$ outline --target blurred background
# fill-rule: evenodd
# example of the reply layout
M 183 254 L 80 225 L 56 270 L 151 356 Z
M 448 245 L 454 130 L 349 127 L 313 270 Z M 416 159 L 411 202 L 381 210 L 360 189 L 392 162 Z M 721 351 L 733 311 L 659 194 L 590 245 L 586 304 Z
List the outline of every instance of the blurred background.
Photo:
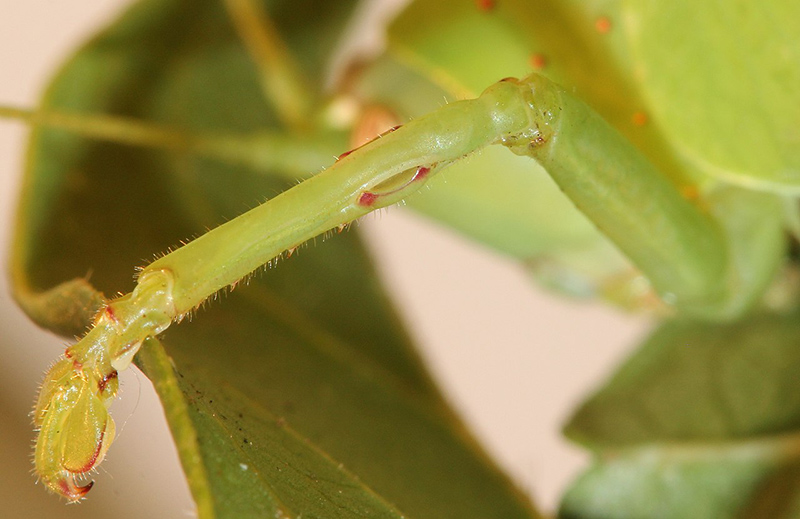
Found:
M 399 207 L 366 217 L 358 227 L 365 232 L 386 283 L 430 367 L 451 402 L 500 466 L 545 510 L 554 510 L 563 489 L 588 461 L 586 455 L 560 438 L 560 428 L 581 398 L 599 384 L 646 331 L 647 321 L 600 305 L 577 302 L 538 290 L 518 265 L 486 249 L 465 240 Z M 0 120 L 0 264 L 4 273 L 0 278 L 0 504 L 3 516 L 35 519 L 112 517 L 116 519 L 150 517 L 168 518 L 193 517 L 193 507 L 160 406 L 149 381 L 134 368 L 122 375 L 122 397 L 113 407 L 119 435 L 95 479 L 97 484 L 84 504 L 68 506 L 35 484 L 30 457 L 33 436 L 29 414 L 43 372 L 61 353 L 66 341 L 38 329 L 14 306 L 5 272 L 18 190 L 21 182 L 27 129 L 19 122 Z M 128 0 L 6 0 L 0 14 L 0 104 L 32 108 L 54 70 L 77 46 L 128 4 Z M 371 1 L 364 11 L 366 28 L 381 16 Z

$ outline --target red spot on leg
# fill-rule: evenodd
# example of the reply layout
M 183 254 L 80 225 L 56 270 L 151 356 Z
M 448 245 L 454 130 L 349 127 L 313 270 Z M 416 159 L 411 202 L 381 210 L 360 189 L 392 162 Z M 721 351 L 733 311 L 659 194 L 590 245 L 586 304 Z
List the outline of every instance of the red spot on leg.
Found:
M 644 126 L 648 121 L 647 114 L 641 111 L 636 111 L 632 116 L 632 123 L 636 126 Z
M 413 177 L 412 176 L 411 182 L 417 181 L 425 179 L 429 173 L 430 172 L 430 168 L 424 166 L 420 166 L 417 170 Z
M 373 206 L 377 199 L 384 196 L 396 194 L 407 188 L 409 186 L 414 182 L 423 180 L 427 177 L 431 170 L 431 168 L 426 166 L 419 166 L 412 177 L 401 186 L 393 190 L 386 192 L 377 193 L 366 191 L 361 194 L 358 199 L 358 204 L 362 206 L 369 207 Z
M 495 8 L 496 4 L 494 0 L 476 0 L 476 5 L 480 11 L 485 12 L 489 12 Z
M 378 199 L 379 195 L 371 192 L 363 192 L 359 197 L 358 204 L 367 207 L 371 207 L 375 202 Z
M 349 150 L 341 154 L 337 157 L 337 161 L 342 159 L 348 156 L 349 155 L 358 148 L 354 148 L 356 149 Z
M 113 309 L 110 305 L 105 307 L 103 311 L 104 315 L 111 321 L 117 324 L 118 320 L 118 319 Z

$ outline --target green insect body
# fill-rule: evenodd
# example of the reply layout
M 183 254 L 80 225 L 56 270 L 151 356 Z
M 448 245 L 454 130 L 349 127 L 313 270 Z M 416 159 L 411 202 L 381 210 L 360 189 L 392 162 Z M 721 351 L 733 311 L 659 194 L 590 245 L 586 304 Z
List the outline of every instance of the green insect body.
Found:
M 134 292 L 105 303 L 95 318 L 94 327 L 46 374 L 34 415 L 38 433 L 35 455 L 36 472 L 50 490 L 76 501 L 92 487 L 75 481 L 99 465 L 114 438 L 114 424 L 107 410 L 117 391 L 117 372 L 128 367 L 142 344 L 195 310 L 206 300 L 316 236 L 342 228 L 371 211 L 397 203 L 427 184 L 449 196 L 436 175 L 447 167 L 454 180 L 478 152 L 507 154 L 509 178 L 525 178 L 534 162 L 547 173 L 554 184 L 523 194 L 532 199 L 565 195 L 564 220 L 586 231 L 560 235 L 545 245 L 544 222 L 524 222 L 541 241 L 519 246 L 499 235 L 486 238 L 493 245 L 541 267 L 535 259 L 550 255 L 568 271 L 554 283 L 568 286 L 571 266 L 578 265 L 576 278 L 598 278 L 588 282 L 606 286 L 622 274 L 619 291 L 644 275 L 647 287 L 625 301 L 656 293 L 662 311 L 716 321 L 732 320 L 760 304 L 784 264 L 786 203 L 780 193 L 800 183 L 795 153 L 757 179 L 749 173 L 750 159 L 743 159 L 724 180 L 689 166 L 687 157 L 661 145 L 661 134 L 636 107 L 646 102 L 637 96 L 622 110 L 619 101 L 636 90 L 626 75 L 632 58 L 621 53 L 620 35 L 612 35 L 600 50 L 590 48 L 594 39 L 606 37 L 628 13 L 641 12 L 644 21 L 654 8 L 603 3 L 586 7 L 582 15 L 570 17 L 553 7 L 549 12 L 560 25 L 586 37 L 576 44 L 584 53 L 568 50 L 534 12 L 546 4 L 509 1 L 500 6 L 485 1 L 467 11 L 448 2 L 417 2 L 393 25 L 389 55 L 361 77 L 355 89 L 368 98 L 380 89 L 381 77 L 407 67 L 430 73 L 438 89 L 465 94 L 505 75 L 499 70 L 519 69 L 521 61 L 548 74 L 497 81 L 475 99 L 455 101 L 417 118 L 344 155 L 327 169 L 142 268 Z M 216 148 L 198 140 L 139 139 L 134 132 L 111 132 L 110 119 L 84 117 L 76 123 L 65 114 L 15 114 L 47 126 L 60 126 L 85 135 L 239 160 L 265 141 L 239 146 L 235 138 Z M 487 31 L 489 40 L 503 43 L 495 63 L 479 59 L 480 66 L 441 68 L 438 61 L 452 59 L 434 36 L 459 25 L 428 27 L 448 18 L 450 11 L 468 33 L 473 23 Z M 260 16 L 251 2 L 227 2 L 254 55 L 274 47 L 274 27 L 249 23 Z M 308 100 L 284 84 L 267 82 L 268 95 L 278 100 L 294 92 L 281 117 L 288 126 L 302 126 Z M 261 65 L 293 85 L 297 73 L 290 64 L 267 53 Z M 451 194 L 462 188 L 473 195 L 494 180 L 483 173 L 449 189 Z M 610 80 L 596 87 L 580 59 L 607 68 Z M 465 218 L 457 225 L 474 236 L 484 232 Z M 420 210 L 435 215 L 439 207 L 421 198 Z M 538 37 L 518 30 L 528 22 L 540 30 Z M 396 108 L 403 105 L 402 93 L 386 93 Z M 609 250 L 607 267 L 590 265 Z M 611 48 L 616 60 L 596 57 Z M 654 113 L 655 118 L 669 126 L 670 117 Z M 772 146 L 784 153 L 784 142 L 779 139 Z M 577 85 L 578 95 L 559 83 Z M 499 215 L 492 229 L 506 226 Z M 598 16 L 600 12 L 619 13 L 619 17 Z M 508 29 L 510 20 L 517 20 L 516 32 Z M 316 152 L 330 144 L 317 142 Z

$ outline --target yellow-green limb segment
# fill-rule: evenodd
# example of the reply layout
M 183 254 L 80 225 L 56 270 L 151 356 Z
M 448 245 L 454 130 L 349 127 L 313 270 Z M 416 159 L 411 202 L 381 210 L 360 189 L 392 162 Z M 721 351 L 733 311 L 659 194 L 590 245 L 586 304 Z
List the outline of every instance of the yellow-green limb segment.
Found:
M 681 310 L 707 316 L 725 316 L 763 291 L 776 264 L 781 222 L 770 217 L 771 198 L 728 196 L 726 211 L 705 210 L 688 200 L 631 145 L 591 109 L 552 82 L 535 75 L 522 80 L 506 79 L 490 87 L 477 99 L 452 103 L 343 155 L 332 167 L 141 269 L 134 292 L 107 302 L 96 316 L 93 328 L 47 373 L 35 412 L 38 434 L 35 458 L 36 472 L 49 489 L 74 501 L 82 498 L 91 486 L 75 482 L 99 464 L 113 439 L 114 427 L 107 409 L 117 390 L 116 374 L 127 367 L 142 344 L 194 310 L 208 298 L 313 237 L 345 225 L 374 210 L 396 203 L 415 191 L 441 169 L 488 145 L 500 144 L 540 162 L 572 200 L 644 272 L 656 290 Z M 755 236 L 725 216 L 743 202 L 759 208 L 764 229 L 757 233 L 767 254 L 753 254 L 745 244 Z M 757 273 L 748 277 L 734 274 L 745 271 Z

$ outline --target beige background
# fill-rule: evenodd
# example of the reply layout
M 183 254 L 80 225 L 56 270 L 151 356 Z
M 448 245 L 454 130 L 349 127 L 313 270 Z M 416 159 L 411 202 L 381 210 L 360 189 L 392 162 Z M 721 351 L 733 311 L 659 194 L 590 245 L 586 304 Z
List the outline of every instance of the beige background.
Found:
M 599 305 L 580 304 L 537 291 L 514 263 L 455 236 L 397 207 L 360 223 L 369 236 L 387 282 L 430 365 L 453 403 L 496 459 L 530 495 L 546 509 L 553 509 L 563 488 L 587 461 L 584 455 L 561 440 L 558 431 L 573 405 L 591 388 L 597 385 L 647 327 L 645 321 L 618 314 Z M 115 519 L 151 517 L 191 517 L 193 507 L 158 403 L 146 378 L 132 369 L 123 376 L 123 399 L 113 407 L 120 434 L 96 478 L 97 484 L 84 504 L 69 507 L 37 486 L 30 472 L 30 408 L 42 373 L 60 353 L 64 341 L 34 328 L 12 303 L 5 274 L 0 279 L 0 501 L 0 516 L 26 518 L 111 517 Z M 79 42 L 128 2 L 121 0 L 0 0 L 0 103 L 24 107 L 32 107 L 48 76 Z M 27 130 L 16 122 L 0 121 L 0 245 L 4 270 Z

